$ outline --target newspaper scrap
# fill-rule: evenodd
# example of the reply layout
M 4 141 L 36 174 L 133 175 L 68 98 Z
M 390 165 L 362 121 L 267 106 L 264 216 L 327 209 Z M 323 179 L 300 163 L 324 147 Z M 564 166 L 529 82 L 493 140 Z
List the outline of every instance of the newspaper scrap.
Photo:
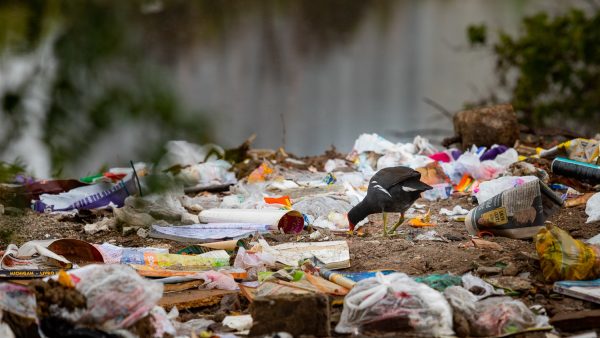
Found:
M 151 230 L 149 236 L 155 238 L 159 238 L 192 243 L 217 241 L 229 239 L 239 239 L 248 237 L 256 233 L 268 233 L 270 226 L 266 224 L 234 223 L 210 223 L 208 224 L 197 224 L 186 226 L 165 226 L 153 225 Z
M 18 247 L 13 244 L 9 244 L 0 262 L 0 277 L 5 278 L 25 278 L 44 277 L 53 275 L 64 269 L 71 269 L 74 265 L 64 257 L 56 254 L 41 245 L 33 245 L 34 254 L 30 256 L 26 256 L 20 255 Z
M 264 251 L 274 256 L 278 262 L 291 266 L 297 266 L 299 261 L 312 258 L 313 256 L 323 262 L 325 268 L 332 269 L 342 269 L 350 267 L 350 257 L 348 245 L 346 241 L 310 242 L 286 243 L 274 246 L 270 246 L 264 239 L 259 239 L 259 243 Z

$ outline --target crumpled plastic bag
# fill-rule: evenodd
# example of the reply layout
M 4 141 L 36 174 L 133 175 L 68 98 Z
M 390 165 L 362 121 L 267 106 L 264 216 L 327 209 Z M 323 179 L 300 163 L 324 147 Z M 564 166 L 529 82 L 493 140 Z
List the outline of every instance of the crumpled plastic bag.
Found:
M 464 174 L 468 174 L 475 179 L 481 181 L 491 180 L 497 177 L 502 173 L 512 164 L 518 161 L 518 154 L 516 150 L 512 148 L 510 148 L 498 156 L 493 160 L 488 160 L 480 161 L 480 155 L 478 152 L 477 147 L 473 146 L 471 150 L 465 152 L 455 161 L 448 163 L 440 163 L 445 172 L 451 179 L 453 183 L 458 183 Z
M 453 335 L 452 324 L 452 309 L 441 293 L 424 284 L 416 282 L 404 273 L 395 273 L 384 275 L 378 272 L 376 276 L 359 281 L 346 296 L 344 300 L 344 306 L 340 321 L 334 330 L 338 333 L 351 333 L 358 334 L 364 325 L 381 320 L 393 320 L 403 318 L 408 318 L 410 324 L 416 332 L 432 336 L 446 336 Z
M 238 290 L 239 288 L 233 277 L 227 274 L 216 271 L 211 270 L 198 273 L 194 277 L 204 280 L 203 286 L 208 289 L 233 290 Z
M 536 250 L 540 258 L 540 263 L 544 277 L 548 281 L 573 280 L 588 280 L 600 277 L 600 247 L 592 245 L 588 245 L 578 240 L 573 239 L 567 232 L 551 224 L 546 224 L 546 227 L 541 229 L 535 237 L 535 242 Z
M 342 198 L 335 196 L 316 196 L 314 197 L 306 197 L 292 205 L 293 210 L 296 210 L 304 214 L 309 215 L 315 219 L 322 217 L 327 217 L 332 212 L 345 214 L 353 207 L 350 203 Z
M 595 193 L 587 202 L 585 211 L 588 216 L 586 223 L 590 223 L 592 222 L 599 221 L 600 219 L 600 193 Z
M 491 296 L 498 295 L 504 295 L 504 290 L 500 289 L 496 289 L 490 284 L 478 277 L 473 275 L 469 272 L 462 276 L 462 284 L 465 289 L 471 292 L 471 293 L 475 299 L 480 300 Z
M 514 188 L 528 182 L 534 181 L 538 179 L 536 176 L 524 176 L 520 177 L 510 176 L 504 176 L 489 181 L 481 182 L 479 185 L 479 190 L 474 194 L 479 204 L 480 204 L 501 193 L 506 190 Z
M 548 316 L 537 315 L 532 311 L 522 302 L 509 297 L 493 297 L 478 301 L 476 296 L 464 288 L 459 286 L 451 286 L 444 291 L 444 295 L 453 308 L 455 329 L 459 336 L 496 336 L 519 332 L 529 328 L 548 326 Z
M 476 303 L 475 316 L 471 330 L 471 334 L 475 336 L 494 336 L 517 332 L 534 327 L 542 327 L 548 325 L 548 317 L 544 316 L 538 316 L 534 313 L 521 301 L 508 297 L 492 297 L 480 301 Z
M 248 273 L 248 280 L 258 280 L 258 273 L 261 272 L 267 271 L 267 267 L 275 266 L 276 258 L 269 253 L 265 252 L 257 252 L 245 250 L 242 246 L 238 250 L 233 266 L 236 268 L 240 268 L 245 269 Z
M 173 140 L 167 142 L 165 146 L 166 154 L 161 159 L 158 165 L 158 169 L 165 170 L 178 165 L 182 167 L 188 166 L 207 161 L 217 159 L 217 155 L 224 156 L 224 149 L 214 144 L 199 145 L 185 141 L 179 140 Z M 215 151 L 215 155 L 209 155 L 211 151 Z
M 73 281 L 76 289 L 86 297 L 87 307 L 76 323 L 110 331 L 126 328 L 145 316 L 152 310 L 162 296 L 163 290 L 163 285 L 144 278 L 138 275 L 136 271 L 127 265 L 113 264 L 102 265 L 92 264 L 79 269 L 69 271 L 68 273 Z
M 192 165 L 182 169 L 176 176 L 176 177 L 180 178 L 186 187 L 199 186 L 206 186 L 230 184 L 235 184 L 237 180 L 234 173 L 229 171 L 232 166 L 229 162 L 222 160 L 212 160 L 207 162 Z
M 600 152 L 600 140 L 577 138 L 562 143 L 548 150 L 540 150 L 539 153 L 540 157 L 547 158 L 552 158 L 561 155 L 567 155 L 569 159 L 595 164 L 598 160 Z

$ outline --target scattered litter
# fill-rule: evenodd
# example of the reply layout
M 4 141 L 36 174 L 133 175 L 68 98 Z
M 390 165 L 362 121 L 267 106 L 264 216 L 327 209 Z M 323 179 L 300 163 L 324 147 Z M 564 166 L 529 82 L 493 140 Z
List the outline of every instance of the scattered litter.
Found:
M 434 226 L 437 224 L 431 223 L 431 214 L 429 209 L 428 211 L 425 215 L 421 215 L 413 218 L 408 221 L 408 224 L 413 227 L 425 227 Z
M 244 223 L 263 224 L 270 225 L 273 230 L 279 229 L 285 233 L 298 233 L 303 230 L 304 222 L 304 218 L 300 212 L 293 210 L 261 209 L 260 210 L 248 209 L 212 209 L 202 211 L 199 216 L 201 222 L 208 223 Z
M 587 202 L 585 211 L 588 216 L 586 223 L 590 223 L 592 222 L 599 221 L 600 219 L 600 193 L 597 193 L 592 196 L 591 197 Z
M 465 215 L 469 213 L 469 210 L 467 210 L 463 208 L 459 205 L 457 205 L 451 210 L 449 210 L 445 208 L 441 208 L 440 210 L 440 214 L 442 215 L 451 216 Z
M 579 138 L 571 140 L 569 140 L 547 150 L 540 150 L 539 153 L 540 157 L 549 158 L 554 158 L 561 155 L 566 155 L 570 159 L 590 163 L 597 163 L 599 154 L 600 144 L 599 140 L 594 140 Z
M 547 217 L 558 210 L 563 204 L 563 200 L 538 179 L 525 183 L 514 188 L 504 191 L 470 211 L 465 220 L 467 231 L 474 236 L 481 232 L 488 232 L 498 236 L 521 239 L 532 238 L 542 227 Z
M 346 241 L 310 242 L 287 243 L 271 246 L 265 241 L 261 239 L 259 242 L 263 251 L 271 254 L 277 261 L 289 266 L 297 266 L 299 261 L 315 257 L 321 261 L 327 269 L 341 269 L 350 267 L 350 257 L 348 245 Z
M 554 174 L 569 177 L 575 178 L 581 181 L 595 185 L 600 183 L 600 167 L 599 165 L 558 157 L 552 161 L 551 169 Z
M 437 241 L 446 242 L 449 241 L 442 236 L 436 231 L 435 230 L 431 230 L 424 233 L 419 234 L 415 237 L 415 241 Z
M 222 320 L 222 325 L 234 330 L 239 334 L 244 335 L 248 334 L 251 327 L 253 323 L 252 315 L 238 315 L 236 316 L 227 316 Z
M 82 210 L 99 209 L 111 206 L 119 207 L 123 206 L 126 198 L 132 193 L 139 190 L 133 179 L 130 175 L 121 181 L 115 184 L 107 182 L 102 182 L 92 185 L 76 188 L 57 195 L 44 194 L 40 195 L 40 200 L 33 202 L 33 209 L 40 212 L 66 211 L 75 209 Z
M 592 245 L 587 245 L 580 241 L 574 239 L 565 231 L 551 224 L 547 224 L 546 227 L 541 229 L 535 238 L 535 242 L 536 250 L 539 256 L 541 268 L 546 281 L 577 280 L 586 280 L 600 278 L 600 247 Z
M 84 232 L 87 234 L 93 234 L 104 231 L 107 231 L 111 229 L 116 227 L 116 223 L 114 218 L 110 218 L 104 217 L 103 219 L 95 223 L 87 224 L 84 227 Z
M 256 233 L 266 233 L 270 231 L 271 226 L 262 224 L 238 223 L 214 223 L 210 224 L 198 224 L 182 226 L 165 226 L 153 225 L 149 234 L 150 237 L 168 239 L 180 242 L 192 243 L 216 241 L 231 239 L 235 240 L 248 237 Z
M 344 300 L 344 306 L 339 323 L 334 330 L 338 333 L 361 333 L 371 322 L 377 328 L 385 329 L 384 321 L 408 321 L 408 329 L 412 329 L 419 333 L 432 336 L 448 336 L 453 335 L 452 324 L 452 309 L 442 294 L 426 285 L 415 281 L 403 273 L 395 273 L 388 275 L 378 274 L 373 278 L 365 279 L 357 283 Z
M 463 287 L 474 295 L 476 299 L 480 300 L 491 296 L 500 295 L 504 295 L 504 291 L 501 289 L 496 289 L 491 285 L 480 278 L 475 276 L 470 273 L 467 273 L 462 276 Z
M 505 176 L 492 180 L 479 183 L 479 189 L 475 196 L 479 204 L 482 205 L 483 203 L 500 194 L 504 191 L 518 187 L 525 183 L 538 180 L 538 178 L 534 176 L 523 176 L 519 177 L 511 176 Z
M 475 247 L 483 249 L 495 250 L 502 251 L 503 247 L 499 244 L 494 242 L 489 241 L 478 238 L 472 238 L 471 240 Z
M 558 293 L 595 303 L 600 304 L 600 278 L 595 280 L 587 281 L 559 281 L 554 283 L 553 290 Z

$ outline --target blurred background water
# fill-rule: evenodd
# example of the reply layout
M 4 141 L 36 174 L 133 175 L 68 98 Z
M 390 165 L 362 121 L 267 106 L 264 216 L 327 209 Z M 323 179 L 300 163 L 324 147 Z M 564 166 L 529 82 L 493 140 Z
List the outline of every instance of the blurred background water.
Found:
M 467 47 L 466 26 L 484 22 L 492 29 L 518 33 L 520 19 L 539 10 L 560 14 L 569 6 L 589 6 L 588 2 L 519 0 L 289 1 L 208 0 L 186 1 L 49 1 L 1 0 L 0 9 L 0 160 L 12 161 L 19 157 L 39 177 L 78 175 L 94 172 L 104 165 L 124 165 L 130 160 L 152 160 L 167 139 L 184 139 L 199 143 L 210 141 L 226 147 L 236 146 L 255 133 L 255 147 L 273 148 L 282 147 L 298 156 L 320 154 L 332 144 L 342 151 L 349 151 L 360 132 L 375 132 L 394 140 L 407 140 L 419 134 L 437 141 L 452 134 L 452 122 L 423 99 L 430 98 L 452 112 L 462 109 L 465 102 L 474 101 L 494 91 L 494 59 L 489 49 L 472 49 Z

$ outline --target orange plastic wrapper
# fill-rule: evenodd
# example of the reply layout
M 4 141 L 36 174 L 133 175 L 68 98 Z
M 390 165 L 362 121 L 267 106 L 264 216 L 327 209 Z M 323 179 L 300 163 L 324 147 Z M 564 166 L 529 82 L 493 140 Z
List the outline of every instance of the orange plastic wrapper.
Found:
M 588 245 L 578 240 L 573 239 L 567 232 L 557 227 L 550 224 L 546 224 L 545 228 L 542 228 L 535 237 L 535 243 L 536 249 L 540 258 L 540 263 L 544 277 L 548 281 L 575 280 L 588 280 L 595 279 L 600 277 L 600 248 L 593 245 Z
M 413 227 L 425 227 L 434 226 L 437 224 L 431 223 L 431 217 L 430 210 L 428 210 L 428 212 L 424 215 L 415 217 L 415 218 L 408 220 L 408 224 Z
M 264 197 L 264 199 L 265 203 L 270 204 L 277 204 L 282 205 L 288 208 L 291 208 L 291 201 L 289 196 L 285 195 L 286 196 L 276 197 Z
M 274 173 L 274 170 L 268 163 L 264 162 L 258 167 L 252 171 L 248 177 L 248 183 L 255 183 L 262 182 L 266 181 L 269 176 L 270 175 Z

